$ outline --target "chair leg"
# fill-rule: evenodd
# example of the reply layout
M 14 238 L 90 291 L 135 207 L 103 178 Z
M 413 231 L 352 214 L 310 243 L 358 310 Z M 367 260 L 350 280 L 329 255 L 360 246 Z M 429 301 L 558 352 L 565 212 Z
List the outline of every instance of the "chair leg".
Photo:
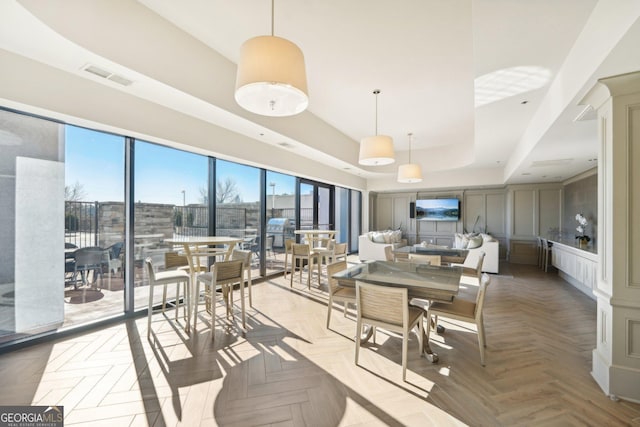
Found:
M 292 289 L 293 285 L 293 278 L 295 271 L 295 258 L 292 258 L 292 262 L 290 276 L 290 286 Z
M 485 349 L 486 343 L 485 345 L 484 329 L 483 325 L 479 324 L 478 326 L 477 324 L 478 336 L 478 340 L 480 353 L 481 365 L 485 367 Z
M 313 260 L 311 257 L 308 261 L 308 275 L 307 279 L 308 289 L 310 290 L 311 277 L 313 270 Z
M 162 313 L 164 313 L 166 308 L 166 301 L 167 287 L 167 283 L 163 284 L 163 290 L 162 309 Z M 152 290 L 152 288 L 150 286 L 149 292 L 153 291 Z
M 196 280 L 196 283 L 194 287 L 194 295 L 190 297 L 193 298 L 193 302 L 191 303 L 193 306 L 193 312 L 194 322 L 193 324 L 195 330 L 197 321 L 198 314 L 198 310 L 199 294 L 200 284 L 199 280 Z
M 356 344 L 355 351 L 355 364 L 358 365 L 359 353 L 360 348 L 361 344 L 362 324 L 362 321 L 359 317 L 357 320 L 356 328 L 356 332 L 355 343 Z
M 332 297 L 330 294 L 328 304 L 327 317 L 326 328 L 329 329 L 331 314 L 333 306 L 333 302 Z
M 150 286 L 149 290 L 149 294 L 148 315 L 148 327 L 147 336 L 148 340 L 150 338 L 151 330 L 151 320 L 153 308 L 153 288 L 154 287 Z
M 212 343 L 214 342 L 215 334 L 215 323 L 216 301 L 216 294 L 215 287 L 212 286 L 211 293 L 211 317 L 210 321 L 211 335 L 211 339 Z
M 250 267 L 247 271 L 248 278 L 247 282 L 248 282 L 249 304 L 250 307 L 253 307 L 252 302 L 252 289 L 251 291 L 252 284 L 251 269 Z
M 320 288 L 321 284 L 321 264 L 322 266 L 321 258 L 318 258 L 317 270 L 318 274 L 318 285 Z
M 403 334 L 402 353 L 402 368 L 403 376 L 402 374 L 403 381 L 406 381 L 406 377 L 407 355 L 408 347 L 409 329 L 405 330 Z

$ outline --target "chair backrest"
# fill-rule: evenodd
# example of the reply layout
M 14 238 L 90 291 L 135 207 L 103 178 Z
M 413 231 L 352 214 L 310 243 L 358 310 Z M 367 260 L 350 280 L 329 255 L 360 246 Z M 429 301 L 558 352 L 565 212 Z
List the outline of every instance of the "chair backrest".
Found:
M 215 263 L 212 268 L 213 275 L 215 284 L 227 284 L 242 283 L 244 280 L 244 262 L 241 260 L 231 260 L 229 261 L 220 261 Z
M 180 267 L 188 266 L 189 264 L 186 255 L 182 255 L 177 252 L 171 251 L 164 253 L 165 269 L 167 270 L 174 269 Z
M 477 320 L 482 313 L 486 293 L 486 289 L 490 282 L 490 277 L 485 273 L 481 275 L 480 284 L 477 294 L 476 299 L 476 303 L 474 312 L 474 316 Z
M 409 253 L 408 258 L 410 262 L 416 262 L 428 264 L 435 266 L 441 266 L 441 255 L 429 255 Z
M 334 249 L 334 255 L 346 255 L 347 251 L 347 243 L 336 243 Z
M 116 242 L 107 248 L 108 251 L 109 249 L 109 253 L 110 259 L 114 259 L 119 258 L 121 252 L 124 244 L 124 242 Z
M 318 240 L 318 246 L 329 250 L 333 249 L 333 248 L 335 244 L 335 239 L 332 239 L 324 237 Z
M 394 261 L 393 247 L 390 245 L 384 247 L 385 259 L 387 261 Z
M 292 246 L 292 254 L 295 256 L 309 256 L 310 254 L 310 248 L 308 244 L 300 244 L 294 243 Z
M 154 284 L 156 280 L 155 271 L 153 266 L 153 262 L 151 257 L 149 257 L 145 259 L 145 263 L 147 270 L 149 280 L 149 284 L 152 285 Z
M 76 263 L 76 267 L 78 270 L 100 266 L 105 261 L 105 257 L 106 253 L 104 248 L 99 247 L 87 247 L 78 249 L 74 252 L 74 256 Z
M 251 259 L 252 251 L 248 250 L 233 249 L 230 259 L 230 260 L 235 261 L 239 260 L 242 261 L 247 269 L 250 268 L 251 264 Z
M 295 244 L 295 239 L 286 239 L 284 243 L 285 245 L 285 250 L 287 253 L 291 253 L 293 244 Z
M 339 287 L 338 283 L 336 279 L 332 277 L 335 274 L 346 269 L 347 269 L 347 263 L 345 260 L 336 262 L 327 265 L 327 273 L 329 285 L 329 291 L 331 295 Z
M 356 281 L 356 301 L 358 308 L 358 315 L 365 319 L 380 321 L 389 324 L 400 326 L 404 324 L 408 318 L 408 289 L 404 288 L 385 286 Z

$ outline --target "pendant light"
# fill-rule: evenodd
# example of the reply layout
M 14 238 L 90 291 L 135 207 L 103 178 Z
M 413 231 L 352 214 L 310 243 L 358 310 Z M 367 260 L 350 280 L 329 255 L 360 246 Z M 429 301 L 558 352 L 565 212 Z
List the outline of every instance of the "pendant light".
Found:
M 409 163 L 398 166 L 398 172 L 397 181 L 401 183 L 417 183 L 422 181 L 422 176 L 421 169 L 419 165 L 411 162 L 411 153 L 412 133 L 409 133 Z
M 393 141 L 390 136 L 382 135 L 378 135 L 378 109 L 377 96 L 381 91 L 377 89 L 372 92 L 376 96 L 375 121 L 375 135 L 373 136 L 363 138 L 360 143 L 359 160 L 359 164 L 363 165 L 372 166 L 385 165 L 393 163 L 395 161 L 394 154 Z
M 286 39 L 274 36 L 274 0 L 272 0 L 271 21 L 271 35 L 254 37 L 244 42 L 241 48 L 237 70 L 235 96 L 236 102 L 245 109 L 256 114 L 275 117 L 292 116 L 305 110 L 308 105 L 307 83 L 305 66 L 303 53 L 299 47 Z

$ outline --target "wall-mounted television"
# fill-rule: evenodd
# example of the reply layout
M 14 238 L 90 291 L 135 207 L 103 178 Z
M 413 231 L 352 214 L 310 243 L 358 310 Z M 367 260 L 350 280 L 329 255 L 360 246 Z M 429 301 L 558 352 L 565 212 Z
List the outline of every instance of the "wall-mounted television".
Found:
M 416 211 L 415 216 L 417 220 L 426 221 L 458 221 L 460 218 L 460 201 L 455 198 L 440 198 L 438 199 L 417 199 L 415 207 Z

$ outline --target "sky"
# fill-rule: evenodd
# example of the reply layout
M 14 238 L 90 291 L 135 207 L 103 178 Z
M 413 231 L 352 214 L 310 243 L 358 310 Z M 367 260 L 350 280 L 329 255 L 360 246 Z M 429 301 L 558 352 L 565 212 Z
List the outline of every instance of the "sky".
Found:
M 135 150 L 135 201 L 181 205 L 203 202 L 201 190 L 206 188 L 208 172 L 208 157 L 140 141 L 136 141 Z M 84 194 L 83 201 L 124 201 L 124 137 L 67 125 L 65 129 L 65 181 L 67 186 L 73 186 L 77 181 L 81 186 Z M 217 160 L 216 165 L 218 181 L 231 177 L 243 202 L 259 201 L 259 169 L 222 160 Z M 275 194 L 293 194 L 295 190 L 295 180 L 293 176 L 267 171 L 267 194 L 271 195 L 275 188 Z M 275 183 L 274 188 L 268 184 Z

